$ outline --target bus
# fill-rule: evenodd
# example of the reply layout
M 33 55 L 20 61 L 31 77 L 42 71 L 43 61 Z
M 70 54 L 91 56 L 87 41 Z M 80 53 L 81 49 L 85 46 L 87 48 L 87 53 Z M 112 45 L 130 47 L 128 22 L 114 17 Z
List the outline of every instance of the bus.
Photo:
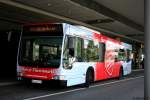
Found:
M 84 84 L 84 86 L 89 86 L 92 82 L 112 78 L 118 78 L 120 79 L 127 75 L 131 73 L 132 55 L 132 45 L 110 38 L 95 30 L 78 25 L 73 25 L 65 23 L 38 23 L 34 24 L 30 24 L 24 25 L 20 40 L 17 59 L 17 76 L 18 80 L 27 80 L 32 83 L 37 83 L 41 84 L 46 81 L 59 83 L 64 86 L 71 86 L 80 84 Z

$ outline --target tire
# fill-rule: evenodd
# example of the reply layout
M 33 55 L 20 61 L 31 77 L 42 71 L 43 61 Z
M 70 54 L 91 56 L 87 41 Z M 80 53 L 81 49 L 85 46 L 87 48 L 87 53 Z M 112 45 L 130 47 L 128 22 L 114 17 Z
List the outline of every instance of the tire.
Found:
M 120 80 L 124 78 L 123 72 L 123 68 L 121 66 L 119 73 L 119 78 L 118 79 Z
M 88 70 L 86 74 L 86 80 L 84 84 L 84 87 L 88 87 L 92 84 L 90 83 L 93 83 L 94 79 L 94 75 L 92 70 Z

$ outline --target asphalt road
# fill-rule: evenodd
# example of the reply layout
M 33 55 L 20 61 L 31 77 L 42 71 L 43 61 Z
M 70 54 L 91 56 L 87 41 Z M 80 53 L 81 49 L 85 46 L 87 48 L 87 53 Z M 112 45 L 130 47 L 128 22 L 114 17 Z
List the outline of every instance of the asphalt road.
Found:
M 121 80 L 113 79 L 106 80 L 97 82 L 93 84 L 88 88 L 84 88 L 80 86 L 77 86 L 62 88 L 54 86 L 40 85 L 35 84 L 30 86 L 28 86 L 21 84 L 6 86 L 0 87 L 0 100 L 144 100 L 144 71 L 137 71 L 135 72 Z

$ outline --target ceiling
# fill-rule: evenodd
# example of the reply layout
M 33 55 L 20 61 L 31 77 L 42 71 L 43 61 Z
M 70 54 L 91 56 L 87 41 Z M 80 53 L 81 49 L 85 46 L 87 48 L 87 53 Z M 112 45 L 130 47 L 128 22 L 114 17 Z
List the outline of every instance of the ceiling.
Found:
M 143 43 L 144 39 L 144 0 L 0 0 L 0 30 L 2 30 L 21 29 L 21 25 L 26 23 L 41 22 L 65 22 L 75 24 L 79 24 L 99 31 L 106 35 L 116 38 L 120 37 L 121 40 L 131 42 Z

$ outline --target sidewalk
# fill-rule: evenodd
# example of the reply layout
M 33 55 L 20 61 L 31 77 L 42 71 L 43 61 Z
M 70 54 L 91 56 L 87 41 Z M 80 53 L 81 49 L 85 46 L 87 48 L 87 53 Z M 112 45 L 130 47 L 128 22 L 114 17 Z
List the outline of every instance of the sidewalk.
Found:
M 6 86 L 18 84 L 20 83 L 16 80 L 18 79 L 12 78 L 0 78 L 0 87 L 2 86 Z

